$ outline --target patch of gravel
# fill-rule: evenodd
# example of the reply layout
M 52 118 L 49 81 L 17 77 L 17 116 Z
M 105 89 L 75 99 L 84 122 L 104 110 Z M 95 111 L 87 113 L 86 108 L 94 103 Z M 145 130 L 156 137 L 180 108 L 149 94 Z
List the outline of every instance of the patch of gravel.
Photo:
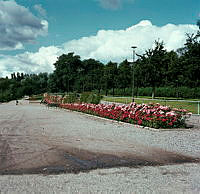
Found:
M 83 146 L 91 150 L 102 149 L 106 149 L 106 145 L 110 145 L 110 150 L 124 150 L 126 145 L 128 150 L 133 145 L 142 145 L 147 147 L 160 148 L 165 150 L 184 154 L 189 156 L 200 157 L 200 117 L 196 116 L 192 116 L 188 122 L 190 124 L 194 124 L 194 128 L 186 130 L 182 129 L 163 131 L 152 131 L 144 129 L 124 123 L 120 123 L 75 112 L 65 110 L 53 109 L 47 109 L 43 106 L 34 104 L 24 104 L 16 108 L 19 110 L 13 110 L 13 104 L 6 105 L 1 105 L 0 110 L 4 106 L 3 111 L 13 112 L 23 111 L 29 121 L 29 126 L 32 130 L 34 135 L 42 134 L 54 137 L 71 137 L 77 139 L 77 146 Z M 51 175 L 43 176 L 45 175 L 10 175 L 0 176 L 0 193 L 90 193 L 200 193 L 200 164 L 184 164 L 160 166 L 153 167 L 149 166 L 138 168 L 125 168 L 99 169 L 91 171 L 88 173 Z M 0 128 L 1 132 L 10 133 L 9 128 L 3 129 Z M 24 134 L 29 133 L 30 129 L 23 127 Z M 107 142 L 115 142 L 113 147 Z M 19 128 L 18 131 L 23 130 Z
M 104 169 L 92 171 L 88 173 L 72 174 L 51 175 L 47 176 L 37 175 L 8 176 L 0 177 L 0 193 L 69 193 L 67 194 L 82 193 L 86 194 L 89 193 L 114 193 L 176 193 L 191 193 L 196 194 L 200 193 L 200 181 L 199 177 L 200 173 L 200 166 L 196 164 L 186 164 L 182 165 L 170 166 L 157 167 L 129 168 L 122 168 Z
M 200 115 L 193 115 L 187 120 L 187 124 L 192 126 L 193 129 L 199 129 L 200 131 Z

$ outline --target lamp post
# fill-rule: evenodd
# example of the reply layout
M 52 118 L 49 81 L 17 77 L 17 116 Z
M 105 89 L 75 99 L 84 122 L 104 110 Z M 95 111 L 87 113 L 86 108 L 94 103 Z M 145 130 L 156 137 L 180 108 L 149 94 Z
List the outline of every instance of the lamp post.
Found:
M 134 102 L 134 68 L 135 54 L 135 49 L 138 47 L 135 46 L 130 47 L 133 49 L 133 58 L 132 71 L 132 80 L 133 78 L 132 83 L 132 102 Z

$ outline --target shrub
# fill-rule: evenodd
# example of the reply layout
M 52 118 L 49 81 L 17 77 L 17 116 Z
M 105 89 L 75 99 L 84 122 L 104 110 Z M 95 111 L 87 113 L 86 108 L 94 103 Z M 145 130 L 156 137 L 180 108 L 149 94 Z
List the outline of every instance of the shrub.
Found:
M 32 100 L 42 100 L 43 99 L 43 95 L 33 95 L 32 97 L 31 95 L 29 99 Z
M 156 88 L 155 97 L 161 97 L 184 98 L 196 98 L 196 99 L 200 98 L 200 89 L 199 87 L 195 88 L 183 87 L 172 87 L 169 86 L 165 87 L 158 87 Z M 152 96 L 152 87 L 143 87 L 139 88 L 135 87 L 134 90 L 135 96 Z M 132 88 L 118 89 L 116 87 L 115 92 L 115 96 L 131 96 L 132 94 Z M 112 95 L 112 90 L 108 90 L 108 95 Z M 105 91 L 102 92 L 105 94 Z
M 9 102 L 9 101 L 14 99 L 12 97 L 10 91 L 7 90 L 3 92 L 0 94 L 0 102 Z
M 103 97 L 98 94 L 87 92 L 85 92 L 81 94 L 80 101 L 82 103 L 88 103 L 95 104 L 99 104 L 102 98 Z
M 77 93 L 70 93 L 63 98 L 64 103 L 74 103 L 79 101 Z
M 87 99 L 89 98 L 90 92 L 85 92 L 81 94 L 80 98 L 80 102 L 83 103 L 83 102 L 87 103 Z

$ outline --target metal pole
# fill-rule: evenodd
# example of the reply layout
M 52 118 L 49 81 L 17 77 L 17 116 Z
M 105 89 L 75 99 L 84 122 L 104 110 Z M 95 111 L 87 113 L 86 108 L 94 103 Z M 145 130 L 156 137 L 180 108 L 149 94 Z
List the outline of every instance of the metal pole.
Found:
M 200 102 L 198 100 L 198 116 L 200 113 Z
M 132 102 L 134 102 L 134 68 L 135 54 L 135 49 L 138 47 L 135 46 L 130 47 L 133 49 L 133 58 L 132 71 L 132 80 L 133 78 L 132 83 Z

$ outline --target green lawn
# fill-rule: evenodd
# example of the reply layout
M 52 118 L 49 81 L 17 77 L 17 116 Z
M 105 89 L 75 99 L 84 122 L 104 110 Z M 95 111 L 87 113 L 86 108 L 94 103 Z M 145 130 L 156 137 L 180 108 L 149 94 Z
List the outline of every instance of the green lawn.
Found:
M 43 95 L 33 95 L 29 97 L 29 100 L 42 100 L 43 99 Z
M 186 109 L 191 112 L 195 114 L 199 113 L 198 112 L 198 102 L 188 102 L 191 101 L 200 101 L 200 99 L 190 99 L 186 101 L 167 101 L 170 100 L 177 100 L 174 98 L 157 98 L 153 100 L 152 101 L 151 97 L 138 97 L 140 98 L 135 98 L 135 102 L 138 104 L 145 103 L 158 103 L 162 105 L 165 105 L 176 108 Z M 126 104 L 131 103 L 132 99 L 132 97 L 112 97 L 106 96 L 108 97 L 104 97 L 103 100 L 106 101 L 118 103 L 122 103 Z M 160 100 L 164 100 L 165 101 L 160 101 Z

